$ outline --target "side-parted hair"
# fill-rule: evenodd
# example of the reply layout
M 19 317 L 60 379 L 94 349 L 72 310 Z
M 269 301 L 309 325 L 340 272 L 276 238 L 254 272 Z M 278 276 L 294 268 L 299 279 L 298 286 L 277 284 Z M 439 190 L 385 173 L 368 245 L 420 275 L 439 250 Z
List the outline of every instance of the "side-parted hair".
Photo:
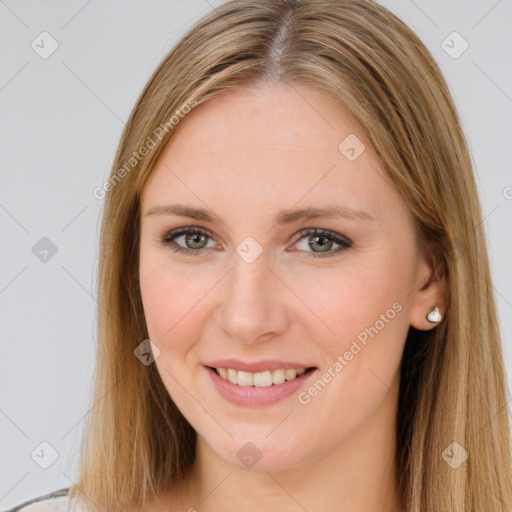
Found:
M 104 199 L 98 277 L 98 337 L 95 387 L 82 441 L 77 480 L 70 495 L 109 512 L 144 503 L 151 495 L 176 489 L 194 462 L 196 434 L 170 398 L 154 364 L 145 366 L 134 355 L 135 348 L 148 337 L 139 285 L 140 193 L 161 151 L 188 112 L 219 93 L 243 86 L 285 84 L 305 86 L 335 101 L 354 117 L 380 158 L 391 182 L 412 211 L 418 244 L 434 248 L 434 263 L 446 278 L 447 306 L 443 321 L 431 331 L 409 330 L 402 360 L 396 436 L 396 472 L 400 499 L 405 512 L 499 512 L 512 508 L 512 477 L 507 384 L 481 211 L 470 154 L 454 103 L 440 69 L 422 41 L 393 13 L 371 0 L 304 0 L 299 2 L 275 0 L 233 0 L 216 7 L 188 30 L 155 71 L 139 97 L 121 136 L 109 180 L 100 191 Z M 469 454 L 466 460 L 455 469 L 442 456 L 454 441 Z

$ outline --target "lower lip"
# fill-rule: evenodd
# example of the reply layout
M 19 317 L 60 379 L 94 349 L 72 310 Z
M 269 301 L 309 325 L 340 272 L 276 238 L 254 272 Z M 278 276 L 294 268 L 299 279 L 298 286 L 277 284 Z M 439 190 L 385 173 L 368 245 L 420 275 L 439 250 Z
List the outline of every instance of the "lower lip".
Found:
M 234 404 L 242 406 L 263 406 L 273 404 L 297 392 L 303 385 L 316 371 L 316 369 L 310 371 L 290 381 L 286 381 L 281 384 L 263 387 L 247 386 L 240 386 L 232 383 L 224 379 L 217 374 L 215 370 L 205 367 L 206 370 L 210 375 L 217 389 L 225 399 Z

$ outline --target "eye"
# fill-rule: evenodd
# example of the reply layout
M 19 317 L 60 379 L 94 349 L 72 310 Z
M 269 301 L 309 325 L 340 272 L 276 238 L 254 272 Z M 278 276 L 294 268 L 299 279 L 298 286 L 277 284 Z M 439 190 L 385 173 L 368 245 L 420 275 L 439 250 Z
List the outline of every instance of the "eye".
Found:
M 352 246 L 352 242 L 347 238 L 327 230 L 314 228 L 301 230 L 299 233 L 300 236 L 299 241 L 304 237 L 308 247 L 313 249 L 314 257 L 319 258 L 332 256 L 344 251 Z M 336 250 L 332 251 L 332 243 L 339 245 L 339 246 Z M 314 249 L 319 248 L 319 253 Z
M 212 238 L 211 232 L 203 228 L 184 227 L 186 228 L 179 228 L 168 233 L 161 237 L 160 241 L 164 246 L 168 246 L 175 252 L 184 253 L 192 255 L 199 255 L 200 249 L 201 249 L 207 246 L 207 241 Z M 180 239 L 184 238 L 185 248 L 181 245 L 177 244 L 176 240 Z M 191 245 L 191 248 L 186 246 Z
M 160 238 L 160 243 L 171 248 L 175 252 L 183 253 L 189 255 L 199 255 L 202 249 L 208 246 L 208 239 L 214 243 L 212 233 L 204 228 L 186 227 L 176 229 L 164 235 Z M 315 228 L 302 229 L 298 234 L 300 235 L 298 242 L 307 237 L 307 246 L 312 250 L 314 258 L 332 256 L 342 252 L 352 246 L 352 242 L 347 238 L 327 230 Z M 177 241 L 183 237 L 185 246 L 178 244 Z M 333 243 L 340 246 L 332 251 Z

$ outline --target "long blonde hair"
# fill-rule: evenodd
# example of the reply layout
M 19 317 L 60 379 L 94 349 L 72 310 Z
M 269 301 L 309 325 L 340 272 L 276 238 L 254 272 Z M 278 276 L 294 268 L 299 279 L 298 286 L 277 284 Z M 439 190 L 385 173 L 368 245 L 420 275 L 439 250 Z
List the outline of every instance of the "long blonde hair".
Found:
M 138 99 L 120 141 L 108 183 L 98 193 L 104 196 L 99 271 L 97 373 L 91 411 L 87 418 L 80 455 L 78 478 L 70 493 L 111 512 L 145 500 L 152 494 L 175 489 L 194 462 L 196 433 L 170 399 L 154 364 L 145 366 L 134 355 L 134 349 L 148 337 L 138 284 L 139 200 L 142 187 L 166 142 L 191 109 L 231 87 L 282 82 L 307 86 L 344 106 L 357 120 L 383 162 L 391 180 L 413 214 L 418 242 L 436 247 L 437 265 L 446 278 L 447 308 L 443 321 L 431 331 L 409 330 L 402 361 L 397 423 L 397 486 L 404 511 L 496 512 L 512 508 L 510 431 L 502 350 L 481 213 L 469 151 L 450 92 L 437 64 L 418 37 L 391 12 L 370 0 L 307 0 L 299 2 L 276 0 L 233 0 L 220 5 L 196 23 L 161 62 Z M 443 453 L 455 441 L 469 456 L 457 469 L 447 463 Z

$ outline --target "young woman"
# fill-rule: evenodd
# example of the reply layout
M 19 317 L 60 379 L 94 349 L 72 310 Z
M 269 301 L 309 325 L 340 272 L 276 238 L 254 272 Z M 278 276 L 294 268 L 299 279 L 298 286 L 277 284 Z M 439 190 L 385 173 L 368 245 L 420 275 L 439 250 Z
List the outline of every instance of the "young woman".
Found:
M 195 25 L 161 63 L 138 100 L 121 139 L 109 181 L 98 192 L 105 200 L 100 253 L 98 357 L 95 393 L 82 448 L 78 479 L 66 495 L 85 510 L 275 511 L 498 512 L 512 508 L 509 421 L 502 351 L 483 229 L 481 212 L 469 152 L 449 90 L 432 56 L 409 28 L 389 11 L 370 0 L 330 1 L 235 0 L 222 4 Z

